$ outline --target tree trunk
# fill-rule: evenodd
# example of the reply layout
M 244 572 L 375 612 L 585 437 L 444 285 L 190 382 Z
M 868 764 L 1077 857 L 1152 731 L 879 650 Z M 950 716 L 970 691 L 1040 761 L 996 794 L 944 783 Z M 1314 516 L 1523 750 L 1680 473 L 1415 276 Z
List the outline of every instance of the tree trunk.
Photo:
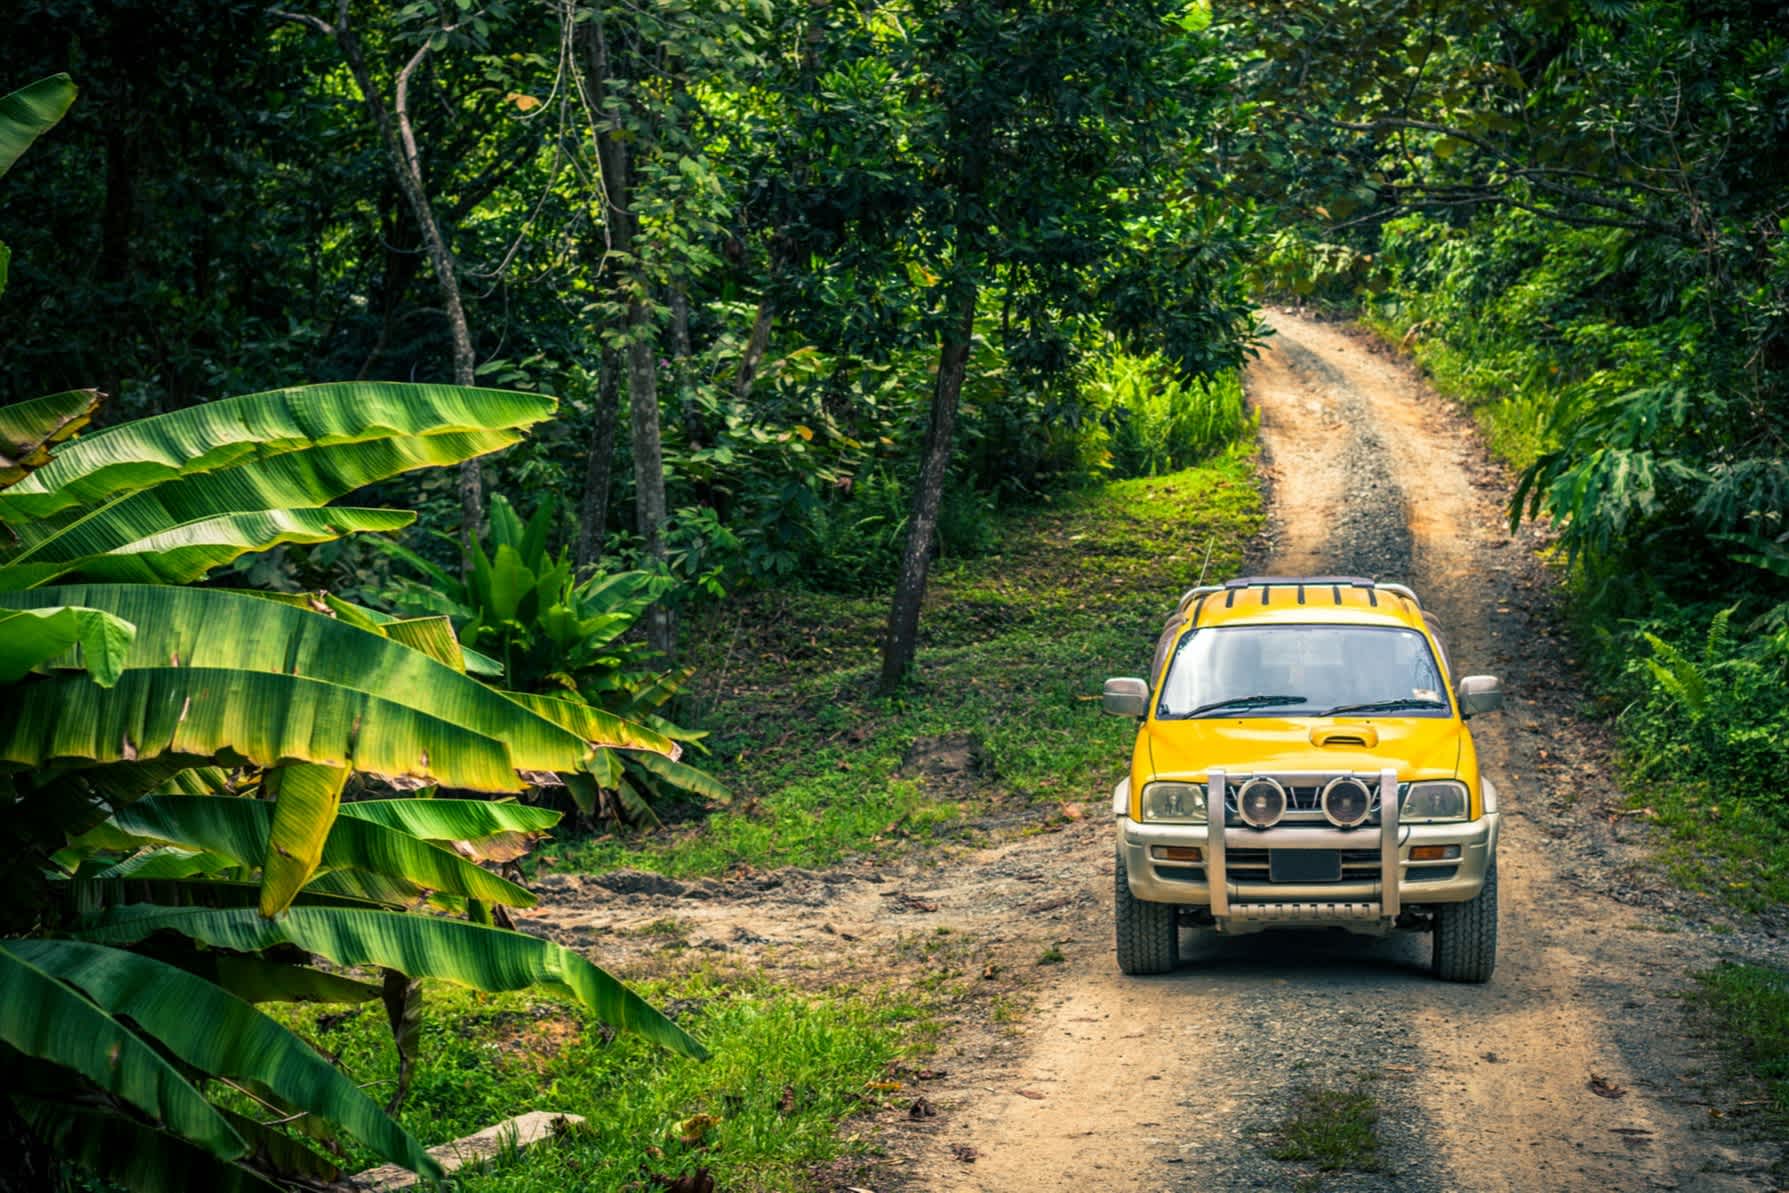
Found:
M 774 318 L 774 305 L 767 294 L 760 300 L 752 328 L 735 377 L 734 386 L 736 395 L 742 399 L 748 394 L 769 344 Z
M 620 276 L 614 284 L 626 298 L 627 372 L 631 441 L 636 493 L 636 524 L 649 565 L 668 569 L 668 554 L 663 532 L 667 514 L 656 363 L 657 333 L 638 277 Z M 605 213 L 612 251 L 634 269 L 636 227 L 630 203 L 631 181 L 627 141 L 612 121 L 598 126 L 596 140 L 606 204 Z M 604 112 L 610 74 L 606 39 L 600 18 L 586 22 L 583 31 L 589 64 L 589 110 L 596 115 Z M 670 609 L 658 601 L 646 611 L 647 643 L 668 661 L 674 654 L 675 629 Z
M 269 10 L 273 16 L 316 29 L 334 38 L 362 94 L 363 100 L 380 136 L 400 188 L 414 216 L 440 290 L 452 342 L 454 383 L 465 386 L 474 385 L 476 360 L 453 257 L 429 198 L 409 112 L 409 82 L 429 52 L 429 41 L 418 48 L 397 75 L 393 108 L 388 109 L 367 65 L 357 33 L 349 25 L 347 0 L 341 0 L 335 25 L 308 14 Z M 481 467 L 476 459 L 461 464 L 458 485 L 462 508 L 461 546 L 470 554 L 470 545 L 484 519 Z
M 897 688 L 912 666 L 916 651 L 919 618 L 954 437 L 954 429 L 973 333 L 977 293 L 974 284 L 964 284 L 958 298 L 957 324 L 947 331 L 940 352 L 939 368 L 922 451 L 922 466 L 913 501 L 901 567 L 885 633 L 880 688 L 885 694 Z
M 618 362 L 611 353 L 604 353 L 600 368 L 580 518 L 580 532 L 574 559 L 577 572 L 582 576 L 600 561 L 606 530 L 609 496 L 612 483 L 614 450 L 617 422 Z
M 628 380 L 636 502 L 636 522 L 647 560 L 657 567 L 668 568 L 668 555 L 663 530 L 667 518 L 656 363 L 656 333 L 648 307 L 637 297 L 628 304 Z M 670 608 L 662 600 L 649 607 L 646 617 L 647 643 L 668 661 L 674 656 L 675 632 Z

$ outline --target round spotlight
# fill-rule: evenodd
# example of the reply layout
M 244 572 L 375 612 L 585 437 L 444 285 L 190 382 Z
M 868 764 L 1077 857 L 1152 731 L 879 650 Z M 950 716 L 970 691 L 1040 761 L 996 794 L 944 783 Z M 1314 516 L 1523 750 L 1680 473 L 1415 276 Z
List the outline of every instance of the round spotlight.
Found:
M 1240 787 L 1237 794 L 1237 806 L 1239 814 L 1245 823 L 1257 829 L 1268 829 L 1279 821 L 1287 809 L 1288 803 L 1285 789 L 1275 780 L 1265 775 L 1248 780 Z
M 1349 776 L 1342 776 L 1330 781 L 1322 790 L 1320 801 L 1322 811 L 1331 824 L 1343 829 L 1354 828 L 1365 822 L 1371 812 L 1372 792 L 1360 779 Z

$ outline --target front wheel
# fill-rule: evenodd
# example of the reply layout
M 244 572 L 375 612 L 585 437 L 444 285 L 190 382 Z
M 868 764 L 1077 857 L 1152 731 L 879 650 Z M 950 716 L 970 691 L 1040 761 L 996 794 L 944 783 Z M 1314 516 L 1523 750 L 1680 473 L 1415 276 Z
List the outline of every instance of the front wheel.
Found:
M 1488 868 L 1483 886 L 1478 894 L 1466 902 L 1436 906 L 1433 936 L 1433 973 L 1445 981 L 1483 983 L 1490 978 L 1495 966 L 1498 924 L 1496 863 L 1494 858 Z
M 1115 890 L 1116 951 L 1120 971 L 1128 975 L 1146 975 L 1172 972 L 1178 960 L 1178 938 L 1177 909 L 1174 905 L 1147 902 L 1136 898 L 1130 890 L 1122 855 L 1116 857 Z

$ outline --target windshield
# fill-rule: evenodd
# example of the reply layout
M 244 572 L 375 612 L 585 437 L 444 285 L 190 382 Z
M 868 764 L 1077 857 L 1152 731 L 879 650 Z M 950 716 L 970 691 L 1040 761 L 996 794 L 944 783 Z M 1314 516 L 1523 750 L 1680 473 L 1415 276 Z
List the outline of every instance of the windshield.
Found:
M 1183 636 L 1171 661 L 1157 711 L 1159 718 L 1203 716 L 1321 716 L 1349 712 L 1396 712 L 1402 715 L 1449 715 L 1442 677 L 1426 638 L 1415 631 L 1393 627 L 1321 625 L 1278 625 L 1274 626 L 1228 626 L 1194 630 Z

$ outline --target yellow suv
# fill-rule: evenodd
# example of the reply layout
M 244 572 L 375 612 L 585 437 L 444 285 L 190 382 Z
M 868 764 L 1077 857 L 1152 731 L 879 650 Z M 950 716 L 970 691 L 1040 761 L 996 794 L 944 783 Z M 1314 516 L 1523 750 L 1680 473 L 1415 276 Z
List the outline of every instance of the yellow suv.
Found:
M 1450 665 L 1435 624 L 1408 587 L 1352 577 L 1250 577 L 1193 589 L 1184 596 L 1157 644 L 1151 677 L 1107 680 L 1103 710 L 1141 719 L 1128 777 L 1115 788 L 1117 958 L 1125 974 L 1167 973 L 1178 962 L 1178 928 L 1185 921 L 1239 934 L 1274 927 L 1336 927 L 1371 935 L 1413 929 L 1433 934 L 1433 972 L 1449 981 L 1484 982 L 1494 969 L 1497 931 L 1496 849 L 1500 825 L 1496 789 L 1481 772 L 1466 719 L 1503 705 L 1497 678 L 1469 675 L 1452 687 Z

